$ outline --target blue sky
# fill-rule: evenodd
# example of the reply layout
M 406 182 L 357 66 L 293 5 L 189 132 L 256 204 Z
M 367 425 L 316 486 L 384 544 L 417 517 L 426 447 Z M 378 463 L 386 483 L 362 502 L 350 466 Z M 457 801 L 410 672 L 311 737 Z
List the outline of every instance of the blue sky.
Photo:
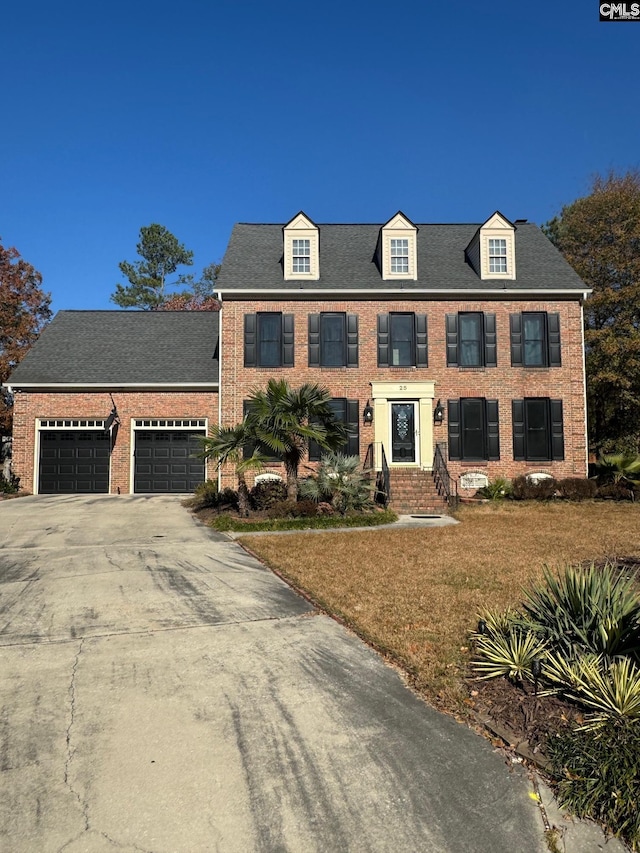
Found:
M 597 0 L 559 3 L 472 2 L 366 2 L 281 3 L 204 0 L 94 3 L 11 0 L 3 10 L 0 33 L 3 130 L 0 134 L 0 237 L 42 272 L 55 309 L 109 308 L 122 260 L 135 260 L 140 226 L 158 221 L 195 252 L 194 272 L 222 256 L 234 222 L 285 222 L 301 208 L 317 222 L 383 222 L 400 208 L 415 222 L 479 222 L 499 208 L 508 218 L 543 222 L 588 190 L 592 174 L 640 166 L 640 108 L 637 81 L 640 23 L 599 23 Z

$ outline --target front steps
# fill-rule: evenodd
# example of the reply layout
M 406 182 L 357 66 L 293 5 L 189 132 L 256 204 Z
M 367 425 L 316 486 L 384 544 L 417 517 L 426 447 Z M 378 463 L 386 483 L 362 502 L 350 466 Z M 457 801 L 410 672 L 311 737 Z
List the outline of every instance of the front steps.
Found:
M 426 471 L 416 468 L 392 468 L 390 472 L 390 485 L 391 499 L 388 507 L 400 515 L 431 514 L 448 514 L 449 509 L 446 500 L 438 494 L 431 471 Z

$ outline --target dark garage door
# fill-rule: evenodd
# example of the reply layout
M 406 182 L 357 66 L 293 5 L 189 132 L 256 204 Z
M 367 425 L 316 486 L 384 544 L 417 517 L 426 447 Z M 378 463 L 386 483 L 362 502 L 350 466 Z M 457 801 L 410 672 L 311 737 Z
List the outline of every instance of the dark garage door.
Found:
M 204 482 L 204 460 L 191 457 L 202 449 L 193 431 L 175 430 L 160 430 L 158 431 L 135 431 L 135 461 L 134 492 L 139 493 L 185 493 L 192 492 L 198 484 Z
M 40 432 L 39 493 L 44 494 L 69 493 L 107 493 L 109 488 L 110 434 L 100 430 L 91 431 L 75 430 L 55 430 Z

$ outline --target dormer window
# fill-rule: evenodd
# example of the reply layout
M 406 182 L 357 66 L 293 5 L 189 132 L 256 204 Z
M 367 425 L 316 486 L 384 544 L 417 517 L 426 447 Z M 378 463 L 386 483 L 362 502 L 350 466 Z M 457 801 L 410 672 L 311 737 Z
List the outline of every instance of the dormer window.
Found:
M 297 273 L 308 274 L 310 271 L 310 245 L 311 241 L 308 239 L 292 239 L 292 272 Z
M 320 276 L 319 263 L 319 228 L 301 211 L 288 223 L 283 227 L 283 271 L 285 280 L 318 280 Z
M 490 238 L 488 242 L 489 244 L 489 269 L 490 273 L 494 273 L 503 274 L 507 272 L 507 241 L 503 238 Z
M 391 273 L 406 274 L 409 272 L 409 241 L 406 237 L 399 239 L 391 239 L 390 253 L 391 261 Z
M 481 279 L 516 279 L 516 254 L 515 235 L 516 227 L 497 210 L 484 224 L 479 227 L 465 251 L 467 261 Z
M 400 279 L 417 280 L 417 228 L 403 213 L 399 212 L 381 228 L 378 242 L 377 257 L 383 280 L 395 280 Z

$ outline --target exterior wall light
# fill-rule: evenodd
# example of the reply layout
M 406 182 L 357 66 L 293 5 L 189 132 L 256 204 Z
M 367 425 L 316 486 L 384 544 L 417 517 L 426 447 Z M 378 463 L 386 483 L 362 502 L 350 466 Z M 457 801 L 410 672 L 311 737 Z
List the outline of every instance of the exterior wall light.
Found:
M 444 418 L 444 408 L 441 403 L 441 399 L 438 399 L 434 412 L 433 419 L 434 417 L 434 422 L 439 424 L 443 422 Z
M 368 399 L 363 411 L 363 422 L 366 424 L 371 424 L 373 421 L 373 409 Z

